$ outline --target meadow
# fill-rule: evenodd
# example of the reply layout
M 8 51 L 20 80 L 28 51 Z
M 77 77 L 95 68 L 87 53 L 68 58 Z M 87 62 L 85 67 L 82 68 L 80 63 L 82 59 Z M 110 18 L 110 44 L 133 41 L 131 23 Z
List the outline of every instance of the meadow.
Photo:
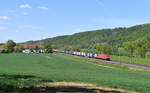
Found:
M 15 88 L 16 86 L 29 85 L 36 85 L 40 83 L 47 82 L 57 82 L 61 81 L 72 82 L 79 82 L 95 84 L 99 86 L 114 88 L 120 88 L 122 89 L 135 91 L 143 93 L 149 93 L 150 91 L 150 87 L 149 89 L 150 83 L 150 73 L 146 72 L 135 71 L 121 68 L 99 65 L 80 59 L 75 58 L 67 55 L 57 54 L 0 54 L 0 89 L 6 88 L 5 89 Z
M 112 55 L 111 58 L 113 60 L 115 60 L 121 62 L 127 62 L 135 64 L 147 65 L 150 66 L 150 58 L 146 58 L 134 57 L 130 58 L 132 57 L 122 56 L 116 56 Z

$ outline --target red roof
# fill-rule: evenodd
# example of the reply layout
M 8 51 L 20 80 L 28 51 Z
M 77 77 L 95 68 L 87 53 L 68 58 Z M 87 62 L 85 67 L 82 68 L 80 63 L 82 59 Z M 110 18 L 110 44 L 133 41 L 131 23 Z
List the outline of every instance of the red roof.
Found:
M 28 44 L 21 44 L 21 47 L 25 49 L 33 49 L 40 48 L 44 48 L 44 46 L 42 45 Z
M 0 45 L 0 49 L 4 49 L 4 45 Z
M 44 45 L 37 45 L 39 49 L 40 47 L 41 49 L 44 48 Z

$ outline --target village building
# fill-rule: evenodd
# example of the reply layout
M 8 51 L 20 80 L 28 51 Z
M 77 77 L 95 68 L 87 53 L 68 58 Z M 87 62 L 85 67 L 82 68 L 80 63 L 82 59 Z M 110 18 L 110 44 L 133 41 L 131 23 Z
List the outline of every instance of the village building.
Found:
M 0 45 L 0 52 L 4 49 L 4 45 Z
M 44 51 L 44 45 L 40 45 L 30 44 L 20 44 L 20 45 L 22 48 L 22 52 L 25 53 L 43 53 Z

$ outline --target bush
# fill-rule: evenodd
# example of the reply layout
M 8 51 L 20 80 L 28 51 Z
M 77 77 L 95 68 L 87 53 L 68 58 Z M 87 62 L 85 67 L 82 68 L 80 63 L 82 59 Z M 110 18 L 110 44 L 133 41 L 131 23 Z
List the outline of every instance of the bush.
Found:
M 1 53 L 9 53 L 8 50 L 2 50 Z
M 53 53 L 51 45 L 47 45 L 45 48 L 45 53 Z
M 145 56 L 146 58 L 150 58 L 150 52 L 147 52 Z

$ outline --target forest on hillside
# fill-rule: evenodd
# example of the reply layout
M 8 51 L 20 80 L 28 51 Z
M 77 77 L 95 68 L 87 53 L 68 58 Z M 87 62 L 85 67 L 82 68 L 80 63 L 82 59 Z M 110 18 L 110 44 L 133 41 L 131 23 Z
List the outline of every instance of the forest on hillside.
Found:
M 61 49 L 66 50 L 93 52 L 109 54 L 114 55 L 128 56 L 143 57 L 150 57 L 150 24 L 144 24 L 140 25 L 137 25 L 132 27 L 126 28 L 122 28 L 106 29 L 90 31 L 77 33 L 72 35 L 60 36 L 52 38 L 44 39 L 45 40 L 32 41 L 24 42 L 27 43 L 42 44 L 49 45 L 49 44 L 53 46 L 53 48 Z

